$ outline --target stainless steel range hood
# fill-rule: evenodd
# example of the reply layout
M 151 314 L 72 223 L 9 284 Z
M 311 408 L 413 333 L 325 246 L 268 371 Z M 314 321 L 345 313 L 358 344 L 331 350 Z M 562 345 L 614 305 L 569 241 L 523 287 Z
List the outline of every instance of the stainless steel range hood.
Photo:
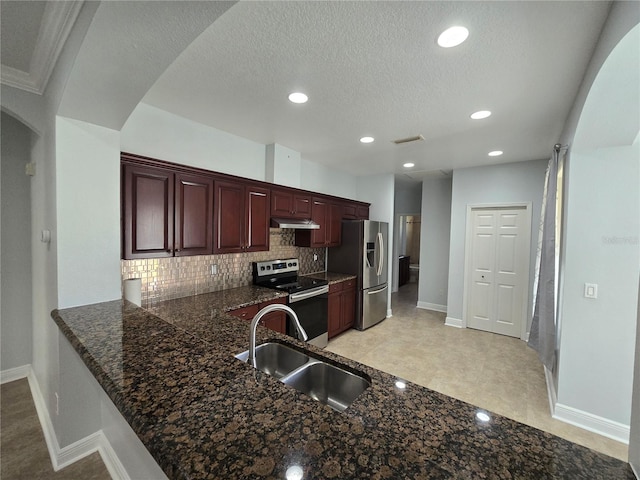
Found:
M 276 228 L 299 229 L 311 230 L 314 229 L 319 229 L 321 226 L 310 219 L 303 219 L 281 218 L 271 218 L 271 226 Z

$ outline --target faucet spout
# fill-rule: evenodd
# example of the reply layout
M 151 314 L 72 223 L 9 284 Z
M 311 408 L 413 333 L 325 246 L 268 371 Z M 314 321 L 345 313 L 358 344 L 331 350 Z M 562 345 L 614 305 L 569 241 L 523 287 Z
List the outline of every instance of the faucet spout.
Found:
M 295 312 L 288 306 L 281 304 L 272 304 L 263 308 L 256 314 L 252 320 L 250 327 L 249 352 L 249 361 L 254 368 L 257 368 L 256 361 L 256 332 L 259 321 L 267 314 L 274 311 L 283 311 L 293 320 L 297 333 L 298 338 L 304 341 L 308 340 L 308 336 L 301 324 Z

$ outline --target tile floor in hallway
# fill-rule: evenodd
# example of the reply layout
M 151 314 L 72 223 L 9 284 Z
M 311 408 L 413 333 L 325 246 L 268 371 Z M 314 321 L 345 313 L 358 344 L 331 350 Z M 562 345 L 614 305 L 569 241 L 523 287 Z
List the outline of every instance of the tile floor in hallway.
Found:
M 0 479 L 9 480 L 106 480 L 111 478 L 99 454 L 94 453 L 76 462 L 57 472 L 54 472 L 43 434 L 32 397 L 27 379 L 22 379 L 3 384 L 0 389 L 0 414 L 1 418 L 0 443 Z
M 627 445 L 551 418 L 543 368 L 534 351 L 518 339 L 471 329 L 461 329 L 445 326 L 445 314 L 416 308 L 417 284 L 411 283 L 402 287 L 398 293 L 393 293 L 392 304 L 393 316 L 365 331 L 350 330 L 330 341 L 327 350 L 501 415 L 554 434 L 566 439 L 625 461 L 628 455 Z

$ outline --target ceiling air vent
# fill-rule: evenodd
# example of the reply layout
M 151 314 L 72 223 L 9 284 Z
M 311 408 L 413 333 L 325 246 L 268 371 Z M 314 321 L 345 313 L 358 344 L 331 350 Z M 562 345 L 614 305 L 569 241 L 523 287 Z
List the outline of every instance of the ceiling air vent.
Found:
M 392 142 L 398 145 L 417 141 L 423 141 L 424 137 L 421 135 L 416 135 L 418 136 L 414 136 L 395 140 Z

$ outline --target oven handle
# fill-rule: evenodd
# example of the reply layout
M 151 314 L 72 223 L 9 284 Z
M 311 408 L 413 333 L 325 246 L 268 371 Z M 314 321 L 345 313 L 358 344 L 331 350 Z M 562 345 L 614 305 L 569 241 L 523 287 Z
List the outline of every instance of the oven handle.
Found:
M 302 292 L 290 294 L 289 297 L 289 303 L 294 303 L 311 297 L 318 296 L 323 294 L 328 293 L 329 289 L 328 285 L 324 285 L 322 286 L 313 288 L 313 289 L 306 290 Z

